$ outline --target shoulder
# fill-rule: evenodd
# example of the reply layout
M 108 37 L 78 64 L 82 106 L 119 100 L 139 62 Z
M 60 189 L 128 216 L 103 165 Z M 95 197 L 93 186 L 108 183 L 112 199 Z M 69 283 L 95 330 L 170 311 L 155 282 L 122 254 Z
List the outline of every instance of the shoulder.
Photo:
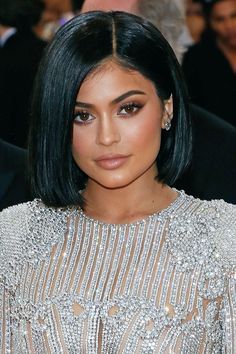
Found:
M 4 141 L 5 140 L 0 139 L 0 153 L 1 159 L 3 159 L 9 161 L 10 164 L 22 164 L 22 162 L 25 162 L 26 158 L 26 150 L 25 150 L 21 148 Z
M 194 60 L 194 56 L 199 55 L 200 55 L 204 52 L 204 48 L 198 43 L 196 44 L 194 44 L 189 47 L 188 48 L 184 55 L 184 60 L 188 59 L 193 57 Z
M 36 199 L 34 201 L 16 205 L 3 210 L 0 214 L 0 245 L 1 251 L 0 260 L 0 264 L 9 264 L 9 262 L 19 263 L 23 260 L 29 262 L 37 263 L 38 260 L 47 255 L 47 252 L 50 251 L 50 245 L 58 241 L 64 235 L 67 225 L 67 217 L 70 212 L 71 214 L 71 209 L 52 208 L 45 206 L 40 200 Z
M 214 223 L 214 227 L 212 231 L 213 236 L 213 240 L 215 248 L 215 253 L 226 266 L 232 266 L 236 271 L 236 205 L 230 204 L 220 200 L 221 201 L 204 202 L 205 213 L 209 209 L 213 211 L 209 214 L 212 214 L 216 220 Z
M 170 232 L 169 241 L 173 255 L 180 260 L 180 264 L 185 265 L 186 269 L 193 268 L 198 264 L 204 264 L 210 262 L 216 264 L 225 269 L 231 270 L 236 268 L 236 206 L 225 202 L 222 200 L 204 201 L 192 197 L 186 196 L 185 208 L 181 208 L 179 212 L 172 219 L 170 223 Z
M 18 30 L 22 49 L 24 48 L 28 48 L 31 52 L 34 52 L 36 50 L 40 52 L 43 51 L 47 44 L 47 43 L 38 37 L 30 30 L 31 31 L 24 32 L 22 33 L 19 31 Z
M 205 223 L 208 234 L 209 240 L 213 248 L 213 253 L 215 257 L 219 259 L 219 261 L 224 263 L 224 265 L 232 265 L 234 268 L 236 265 L 236 205 L 230 204 L 222 200 L 214 200 L 212 201 L 198 201 L 197 204 L 196 214 L 198 215 L 198 219 L 200 223 Z
M 195 212 L 198 217 L 199 222 L 207 224 L 206 225 L 209 233 L 216 248 L 216 252 L 223 256 L 225 260 L 231 261 L 236 265 L 236 205 L 230 204 L 222 200 L 203 201 L 197 200 L 196 203 L 196 208 Z
M 6 260 L 10 258 L 16 258 L 19 251 L 20 246 L 19 242 L 22 235 L 26 233 L 27 227 L 27 211 L 29 208 L 29 203 L 23 203 L 25 204 L 20 204 L 16 206 L 13 206 L 3 210 L 0 214 L 0 237 L 1 259 L 1 263 Z
M 196 44 L 194 44 L 188 48 L 186 52 L 184 53 L 182 66 L 183 66 L 184 69 L 188 64 L 196 64 L 196 66 L 201 66 L 199 65 L 205 64 L 206 66 L 206 60 L 208 64 L 208 57 L 212 51 L 212 50 L 209 45 L 207 46 L 204 42 L 200 42 Z

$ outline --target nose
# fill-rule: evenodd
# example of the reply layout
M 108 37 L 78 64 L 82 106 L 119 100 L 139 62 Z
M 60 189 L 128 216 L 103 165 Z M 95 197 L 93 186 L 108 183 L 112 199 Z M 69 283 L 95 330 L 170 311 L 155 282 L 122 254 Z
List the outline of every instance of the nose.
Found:
M 103 145 L 107 146 L 111 145 L 120 141 L 120 133 L 115 121 L 110 117 L 107 116 L 102 118 L 99 121 L 97 133 L 96 142 L 99 145 Z

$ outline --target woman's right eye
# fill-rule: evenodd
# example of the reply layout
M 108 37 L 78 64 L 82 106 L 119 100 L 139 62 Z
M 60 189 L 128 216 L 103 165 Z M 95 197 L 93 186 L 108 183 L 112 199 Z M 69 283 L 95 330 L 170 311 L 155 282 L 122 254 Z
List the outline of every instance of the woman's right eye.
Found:
M 86 124 L 91 122 L 94 118 L 89 112 L 83 111 L 76 111 L 74 115 L 74 122 L 80 124 Z

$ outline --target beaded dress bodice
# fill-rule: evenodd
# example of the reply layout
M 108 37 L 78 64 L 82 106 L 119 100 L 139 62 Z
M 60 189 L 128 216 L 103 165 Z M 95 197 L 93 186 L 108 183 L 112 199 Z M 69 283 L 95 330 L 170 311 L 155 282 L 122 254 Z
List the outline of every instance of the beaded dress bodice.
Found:
M 106 224 L 89 218 L 81 211 L 74 209 L 55 209 L 46 207 L 38 200 L 9 208 L 2 212 L 0 218 L 0 242 L 1 246 L 0 261 L 0 326 L 1 336 L 0 343 L 1 353 L 67 354 L 122 354 L 138 353 L 147 354 L 156 353 L 161 354 L 236 353 L 236 207 L 222 201 L 204 202 L 188 196 L 181 192 L 176 201 L 166 209 L 134 223 L 124 225 Z

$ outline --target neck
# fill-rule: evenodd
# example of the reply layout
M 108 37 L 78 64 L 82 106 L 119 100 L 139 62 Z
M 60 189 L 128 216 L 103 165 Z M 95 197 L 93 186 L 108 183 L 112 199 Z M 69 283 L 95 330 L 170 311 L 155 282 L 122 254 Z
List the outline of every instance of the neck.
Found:
M 176 199 L 177 193 L 167 186 L 157 181 L 153 178 L 149 183 L 143 183 L 139 180 L 132 183 L 131 185 L 115 189 L 107 189 L 91 181 L 89 181 L 84 193 L 86 201 L 85 213 L 91 217 L 110 223 L 129 223 L 146 217 L 165 208 Z

